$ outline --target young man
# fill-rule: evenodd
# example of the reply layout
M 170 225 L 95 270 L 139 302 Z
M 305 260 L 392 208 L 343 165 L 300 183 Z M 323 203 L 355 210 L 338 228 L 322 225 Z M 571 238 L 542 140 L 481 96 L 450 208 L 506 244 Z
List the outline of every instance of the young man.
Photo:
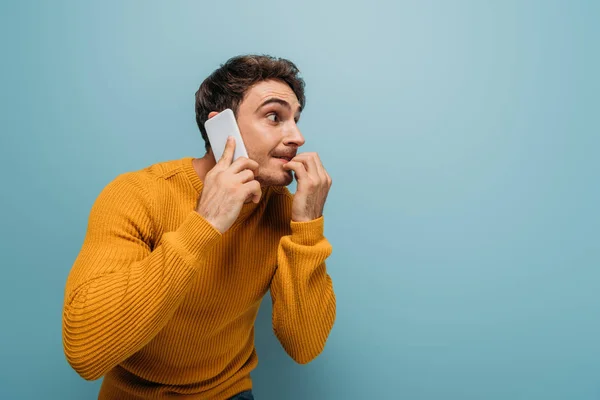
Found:
M 203 82 L 196 94 L 196 118 L 208 151 L 202 159 L 187 158 L 155 164 L 139 171 L 122 174 L 104 188 L 92 208 L 84 244 L 67 279 L 63 317 L 64 350 L 69 363 L 85 379 L 94 380 L 104 376 L 99 399 L 252 399 L 250 372 L 258 365 L 254 344 L 254 323 L 262 297 L 270 290 L 273 304 L 272 322 L 274 332 L 287 353 L 298 363 L 308 363 L 322 351 L 335 319 L 336 308 L 335 295 L 325 264 L 332 247 L 323 234 L 323 209 L 332 181 L 316 153 L 297 153 L 305 141 L 297 125 L 305 101 L 304 84 L 294 63 L 266 56 L 243 56 L 230 59 Z M 222 157 L 215 161 L 204 127 L 205 121 L 228 107 L 234 110 L 249 156 L 232 162 L 235 142 L 230 140 Z M 298 188 L 293 196 L 286 188 L 295 176 Z

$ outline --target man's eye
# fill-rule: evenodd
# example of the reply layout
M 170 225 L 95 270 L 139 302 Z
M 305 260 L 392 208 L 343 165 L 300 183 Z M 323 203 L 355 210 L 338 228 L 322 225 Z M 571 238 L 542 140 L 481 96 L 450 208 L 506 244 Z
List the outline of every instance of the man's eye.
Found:
M 267 114 L 267 118 L 271 121 L 274 122 L 278 122 L 278 117 L 276 113 L 272 113 L 268 115 Z

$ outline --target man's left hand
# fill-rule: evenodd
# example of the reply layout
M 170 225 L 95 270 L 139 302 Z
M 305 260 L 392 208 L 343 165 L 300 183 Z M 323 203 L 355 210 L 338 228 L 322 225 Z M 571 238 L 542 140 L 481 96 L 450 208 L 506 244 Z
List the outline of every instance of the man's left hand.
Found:
M 285 170 L 293 170 L 297 181 L 297 188 L 294 198 L 292 208 L 292 221 L 299 222 L 305 222 L 317 219 L 322 216 L 325 203 L 332 181 L 329 175 L 326 171 L 317 153 L 301 153 L 283 166 Z

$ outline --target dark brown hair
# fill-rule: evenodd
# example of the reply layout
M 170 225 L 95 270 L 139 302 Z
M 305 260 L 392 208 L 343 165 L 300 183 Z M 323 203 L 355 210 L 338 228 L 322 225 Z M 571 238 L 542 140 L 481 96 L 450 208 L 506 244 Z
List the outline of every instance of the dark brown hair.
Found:
M 213 111 L 219 112 L 229 108 L 233 110 L 236 116 L 239 107 L 247 91 L 258 82 L 270 79 L 280 80 L 288 84 L 295 94 L 303 110 L 305 104 L 304 81 L 300 76 L 299 69 L 291 61 L 266 55 L 244 55 L 231 58 L 202 82 L 195 96 L 195 105 L 196 121 L 205 142 L 207 152 L 210 146 L 204 124 L 208 119 L 209 113 Z

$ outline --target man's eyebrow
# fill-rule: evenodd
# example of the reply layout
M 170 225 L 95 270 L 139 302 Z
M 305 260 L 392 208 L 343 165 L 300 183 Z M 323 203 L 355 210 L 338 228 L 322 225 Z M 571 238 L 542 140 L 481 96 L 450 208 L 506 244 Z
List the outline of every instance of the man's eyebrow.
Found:
M 257 111 L 268 104 L 275 103 L 279 104 L 289 109 L 290 110 L 292 109 L 290 104 L 286 101 L 282 99 L 274 97 L 270 98 L 269 98 L 262 102 L 256 110 Z M 299 107 L 297 112 L 299 113 L 303 110 L 301 109 L 303 108 Z

